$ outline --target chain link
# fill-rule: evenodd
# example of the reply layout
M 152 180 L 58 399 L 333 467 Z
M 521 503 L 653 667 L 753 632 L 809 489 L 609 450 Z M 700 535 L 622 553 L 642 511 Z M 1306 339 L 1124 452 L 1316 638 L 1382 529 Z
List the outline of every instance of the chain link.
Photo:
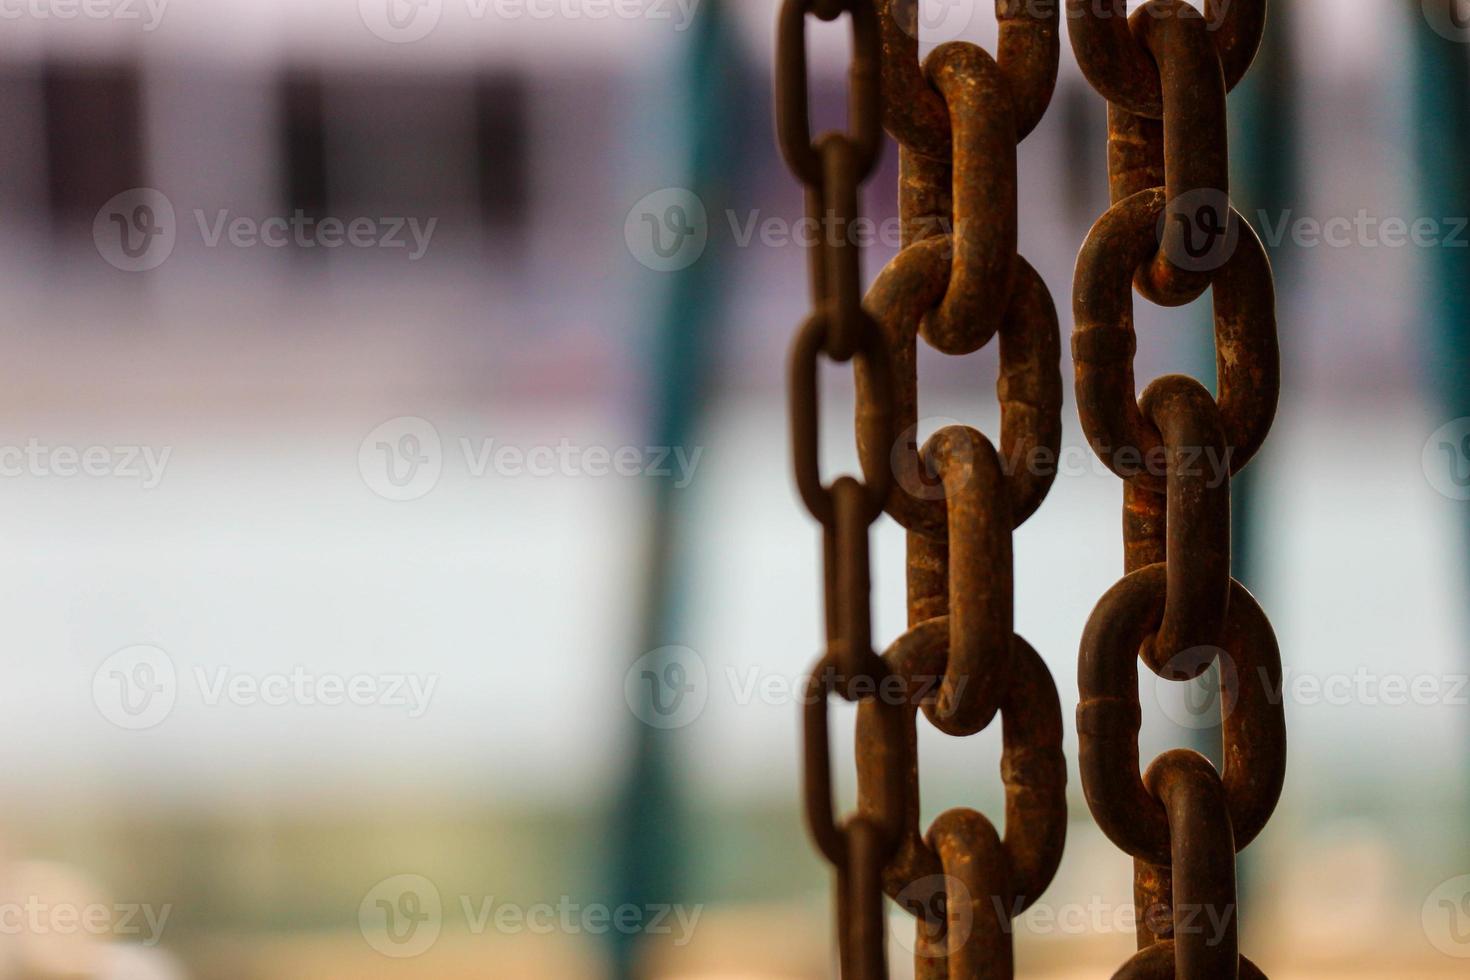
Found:
M 1208 0 L 1203 13 L 1179 0 L 1152 0 L 1126 19 L 1126 0 L 1068 0 L 1073 49 L 1087 79 L 1109 102 L 1109 170 L 1112 207 L 1093 227 L 1079 255 L 1074 287 L 1073 349 L 1079 415 L 1093 451 L 1124 482 L 1125 577 L 1102 598 L 1089 619 L 1080 647 L 1078 725 L 1081 778 L 1092 815 L 1109 840 L 1135 859 L 1134 900 L 1141 911 L 1137 953 L 1114 978 L 1257 978 L 1265 975 L 1238 950 L 1235 855 L 1262 831 L 1285 784 L 1286 740 L 1279 649 L 1267 618 L 1245 588 L 1230 577 L 1230 476 L 1240 471 L 1260 449 L 1275 415 L 1280 386 L 1274 290 L 1269 262 L 1255 232 L 1229 204 L 1225 95 L 1247 72 L 1264 31 L 1267 0 Z M 1138 739 L 1142 721 L 1137 666 L 1139 659 L 1165 680 L 1190 680 L 1217 666 L 1225 771 L 1192 751 L 1167 752 L 1141 774 Z M 1218 398 L 1187 376 L 1161 377 L 1135 396 L 1133 291 L 1164 307 L 1183 305 L 1212 287 Z M 1216 935 L 1197 927 L 1203 918 L 1227 926 Z
M 798 487 L 826 534 L 827 646 L 807 707 L 805 735 L 807 818 L 820 850 L 838 870 L 839 938 L 843 976 L 886 976 L 882 952 L 872 944 L 871 861 L 881 861 L 881 887 L 917 919 L 916 975 L 927 978 L 1011 977 L 1011 917 L 1023 913 L 1048 886 L 1060 861 L 1067 827 L 1060 699 L 1042 658 L 1013 630 L 1012 532 L 1036 510 L 1051 488 L 1060 441 L 1060 336 L 1055 307 L 1041 277 L 1018 253 L 1016 144 L 1036 127 L 1051 100 L 1059 63 L 1059 5 L 998 0 L 999 57 L 969 43 L 945 44 L 919 63 L 916 0 L 787 0 L 781 12 L 777 86 L 778 126 L 785 157 L 839 240 L 855 211 L 855 181 L 869 171 L 869 125 L 880 116 L 901 147 L 900 207 L 904 248 L 855 305 L 856 250 L 826 242 L 811 257 L 815 313 L 798 335 L 792 365 L 792 416 Z M 917 730 L 920 708 L 933 725 L 952 735 L 972 736 L 1002 718 L 1005 835 L 974 809 L 951 809 L 921 831 Z M 944 427 L 920 445 L 916 350 L 919 337 L 944 354 L 969 354 L 1000 338 L 1000 447 L 968 425 Z M 854 25 L 850 134 L 809 138 L 802 33 L 808 12 L 827 20 L 845 11 Z M 908 531 L 909 629 L 879 658 L 870 656 L 867 526 L 882 510 Z M 857 392 L 856 432 L 864 483 L 848 477 L 826 490 L 816 469 L 816 363 L 821 355 L 854 362 Z M 826 715 L 830 690 L 857 700 L 858 812 L 845 825 L 833 823 Z M 871 105 L 873 68 L 881 63 L 881 114 Z M 875 839 L 868 852 L 855 847 L 855 829 Z

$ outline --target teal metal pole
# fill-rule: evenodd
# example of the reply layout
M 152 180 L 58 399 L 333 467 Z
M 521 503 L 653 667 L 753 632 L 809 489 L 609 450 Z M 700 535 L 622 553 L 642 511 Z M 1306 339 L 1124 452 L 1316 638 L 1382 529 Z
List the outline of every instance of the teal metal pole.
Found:
M 1268 218 L 1274 224 L 1295 205 L 1300 187 L 1298 96 L 1299 81 L 1295 73 L 1296 55 L 1292 16 L 1296 3 L 1277 0 L 1271 6 L 1267 32 L 1252 69 L 1231 96 L 1232 201 L 1259 233 Z M 1258 595 L 1262 587 L 1258 547 L 1260 539 L 1259 505 L 1263 489 L 1271 484 L 1271 458 L 1268 452 L 1256 459 L 1232 480 L 1232 575 Z M 1282 301 L 1292 291 L 1294 260 L 1285 239 L 1274 247 L 1266 243 L 1276 280 L 1279 336 L 1283 366 L 1283 387 L 1289 390 L 1293 373 L 1293 324 L 1280 313 L 1292 305 Z M 1241 857 L 1237 871 L 1238 892 L 1242 900 L 1257 889 L 1257 863 L 1248 851 Z
M 630 713 L 632 748 L 614 809 L 610 843 L 612 908 L 679 902 L 686 887 L 686 817 L 676 778 L 678 729 L 658 729 L 643 720 L 653 717 L 655 691 L 647 688 L 645 709 Z M 691 449 L 700 434 L 724 307 L 721 251 L 713 240 L 705 253 L 687 268 L 661 275 L 647 385 L 653 394 L 649 445 Z M 720 2 L 706 0 L 697 8 L 675 90 L 683 95 L 682 107 L 672 122 L 687 158 L 688 187 L 711 215 L 721 213 L 738 147 L 731 145 L 742 113 L 737 103 L 744 71 Z M 652 481 L 642 575 L 641 643 L 631 662 L 654 650 L 682 642 L 679 584 L 686 576 L 690 494 L 667 480 Z M 608 975 L 615 980 L 631 980 L 642 975 L 639 936 L 613 928 L 607 932 Z M 660 677 L 670 664 L 652 664 L 652 674 Z
M 1292 16 L 1296 3 L 1277 0 L 1272 4 L 1267 31 L 1255 64 L 1231 97 L 1232 199 L 1258 232 L 1263 231 L 1263 216 L 1275 223 L 1296 204 L 1300 187 L 1298 98 L 1299 82 L 1295 73 L 1296 55 Z M 1260 589 L 1257 547 L 1259 540 L 1259 503 L 1262 487 L 1269 485 L 1271 465 L 1269 452 L 1244 469 L 1232 483 L 1232 575 L 1253 591 Z M 1267 245 L 1276 280 L 1278 313 L 1290 305 L 1281 301 L 1291 292 L 1295 260 L 1285 239 L 1275 246 Z M 1295 362 L 1293 324 L 1282 316 L 1278 321 L 1285 387 L 1289 388 Z
M 1412 139 L 1422 214 L 1445 218 L 1470 216 L 1470 97 L 1469 21 L 1456 40 L 1443 35 L 1434 27 L 1419 0 L 1413 0 L 1411 21 Z M 1423 366 L 1449 419 L 1470 415 L 1470 385 L 1466 385 L 1470 353 L 1470 249 L 1441 247 L 1424 250 L 1426 260 L 1420 268 L 1424 328 L 1430 342 Z M 1459 0 L 1442 0 L 1447 12 L 1462 9 Z M 1454 27 L 1453 19 L 1440 24 Z
M 1419 214 L 1444 219 L 1470 217 L 1470 69 L 1470 24 L 1460 0 L 1435 0 L 1440 5 L 1414 0 L 1405 4 L 1410 11 L 1410 76 L 1412 88 L 1412 147 L 1417 169 Z M 1421 250 L 1417 294 L 1422 300 L 1423 373 L 1433 386 L 1441 422 L 1470 417 L 1470 291 L 1470 248 L 1443 246 Z M 1461 503 L 1460 554 L 1470 554 L 1470 509 Z M 1461 834 L 1459 864 L 1470 858 L 1470 846 Z M 1460 629 L 1470 626 L 1462 608 Z M 1454 590 L 1463 596 L 1463 584 Z

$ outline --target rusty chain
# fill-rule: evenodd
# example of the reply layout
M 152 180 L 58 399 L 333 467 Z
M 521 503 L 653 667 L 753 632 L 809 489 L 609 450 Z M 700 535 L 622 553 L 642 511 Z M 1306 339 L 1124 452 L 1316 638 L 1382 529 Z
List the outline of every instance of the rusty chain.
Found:
M 792 355 L 791 412 L 797 483 L 807 508 L 823 527 L 827 644 L 807 691 L 804 726 L 804 781 L 808 824 L 819 848 L 837 870 L 840 963 L 843 977 L 886 978 L 882 912 L 884 891 L 917 918 L 916 975 L 927 978 L 1011 977 L 1011 919 L 1025 911 L 1049 884 L 1059 864 L 1067 825 L 1060 700 L 1044 661 L 1013 629 L 1011 533 L 1035 511 L 1049 491 L 1060 445 L 1060 338 L 1055 306 L 1041 278 L 1017 252 L 1017 145 L 1040 122 L 1056 86 L 1060 6 L 998 0 L 999 57 L 969 43 L 946 43 L 920 63 L 915 0 L 785 0 L 779 17 L 776 123 L 784 157 L 806 188 L 807 212 L 825 239 L 810 253 L 814 312 L 798 334 Z M 951 809 L 924 833 L 920 826 L 917 726 L 920 708 L 934 726 L 951 735 L 971 736 L 1002 718 L 1005 835 L 974 809 Z M 969 354 L 999 337 L 1000 448 L 973 427 L 949 426 L 919 445 L 917 342 L 920 337 L 944 354 Z M 900 144 L 902 250 L 859 300 L 859 256 L 847 233 L 856 211 L 857 185 L 872 172 L 880 142 L 879 121 Z M 848 133 L 810 137 L 804 35 L 810 15 L 829 22 L 846 13 L 853 33 Z M 857 388 L 856 437 L 864 480 L 844 476 L 825 488 L 818 473 L 816 369 L 821 356 L 854 363 Z M 884 511 L 908 531 L 908 630 L 879 657 L 871 645 L 868 539 L 871 524 Z M 833 692 L 857 703 L 858 811 L 845 823 L 834 822 L 826 704 Z
M 933 979 L 1013 976 L 1010 924 L 1052 881 L 1067 829 L 1058 693 L 1040 656 L 1013 631 L 1011 534 L 1048 495 L 1060 442 L 1059 337 L 1055 310 L 1043 280 L 1017 252 L 1017 144 L 1037 126 L 1050 101 L 1058 72 L 1059 10 L 1055 3 L 997 0 L 998 56 L 971 44 L 947 43 L 919 62 L 917 0 L 784 0 L 779 20 L 776 126 L 785 159 L 806 188 L 807 213 L 824 235 L 811 254 L 813 312 L 797 334 L 791 361 L 791 417 L 797 488 L 823 530 L 826 647 L 805 693 L 804 775 L 807 822 L 820 850 L 837 871 L 841 975 L 869 980 L 885 977 L 884 892 L 917 918 L 916 976 Z M 1259 834 L 1277 804 L 1286 771 L 1279 651 L 1265 614 L 1229 571 L 1230 484 L 1199 469 L 1202 453 L 1237 473 L 1261 447 L 1275 413 L 1280 380 L 1271 269 L 1257 237 L 1229 203 L 1225 97 L 1249 68 L 1265 27 L 1265 0 L 1208 0 L 1202 13 L 1181 0 L 1151 0 L 1128 18 L 1126 0 L 1067 0 L 1074 50 L 1089 82 L 1109 100 L 1111 210 L 1094 226 L 1078 257 L 1073 348 L 1081 422 L 1095 452 L 1125 483 L 1125 577 L 1097 605 L 1082 639 L 1077 722 L 1085 798 L 1105 835 L 1135 859 L 1135 900 L 1169 914 L 1141 920 L 1138 953 L 1116 977 L 1261 977 L 1238 950 L 1234 855 Z M 951 736 L 972 736 L 1002 717 L 1005 836 L 977 811 L 952 809 L 921 832 L 916 724 L 919 711 Z M 1197 753 L 1173 751 L 1140 771 L 1137 659 L 1165 678 L 1188 681 L 1220 663 L 1224 774 Z M 970 354 L 999 337 L 1000 448 L 970 426 L 948 426 L 918 444 L 917 338 L 948 355 Z M 1218 397 L 1187 376 L 1163 377 L 1135 395 L 1133 290 L 1164 306 L 1179 306 L 1213 289 Z M 900 145 L 901 252 L 861 297 L 861 256 L 851 234 L 860 186 L 873 172 L 882 148 L 881 123 Z M 853 33 L 848 132 L 810 136 L 804 36 L 811 16 L 831 22 L 846 14 Z M 821 358 L 853 363 L 858 395 L 855 430 L 862 475 L 824 484 L 819 471 L 817 374 Z M 879 656 L 872 643 L 869 530 L 884 512 L 907 530 L 908 631 Z M 858 812 L 839 824 L 833 806 L 827 705 L 833 692 L 857 704 Z M 1184 919 L 1193 907 L 1210 907 L 1229 928 L 1209 942 Z
M 1264 31 L 1267 0 L 1208 0 L 1202 13 L 1180 0 L 1151 0 L 1127 18 L 1125 0 L 1068 0 L 1072 46 L 1086 78 L 1108 101 L 1111 208 L 1092 228 L 1078 258 L 1075 281 L 1073 351 L 1079 414 L 1092 449 L 1124 483 L 1125 577 L 1102 598 L 1090 617 L 1080 646 L 1078 727 L 1083 790 L 1095 820 L 1110 840 L 1135 859 L 1135 907 L 1151 911 L 1139 917 L 1138 952 L 1114 978 L 1216 980 L 1265 976 L 1238 949 L 1235 855 L 1259 834 L 1276 806 L 1285 778 L 1286 725 L 1278 691 L 1282 660 L 1269 621 L 1246 589 L 1230 577 L 1230 480 L 1259 450 L 1273 421 L 1280 385 L 1272 271 L 1259 239 L 1229 202 L 1225 95 L 1247 73 Z M 1139 761 L 1138 659 L 1165 680 L 1191 680 L 1218 664 L 1224 772 L 1196 752 L 1166 752 L 1142 774 Z M 1159 305 L 1178 307 L 1212 288 L 1218 397 L 1189 377 L 1167 375 L 1135 396 L 1133 290 Z M 1212 937 L 1197 924 L 1204 912 L 1226 928 Z

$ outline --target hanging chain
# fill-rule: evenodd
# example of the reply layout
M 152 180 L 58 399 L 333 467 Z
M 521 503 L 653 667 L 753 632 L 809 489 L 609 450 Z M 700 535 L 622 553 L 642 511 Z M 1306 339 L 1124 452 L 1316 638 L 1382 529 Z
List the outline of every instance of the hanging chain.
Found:
M 1139 951 L 1114 977 L 1218 980 L 1264 976 L 1238 950 L 1235 856 L 1259 834 L 1276 806 L 1285 777 L 1285 731 L 1279 650 L 1267 617 L 1244 587 L 1230 577 L 1230 480 L 1260 449 L 1274 417 L 1280 386 L 1273 280 L 1269 261 L 1252 228 L 1229 204 L 1225 95 L 1248 72 L 1264 30 L 1267 0 L 1208 0 L 1202 13 L 1180 0 L 1152 0 L 1127 18 L 1126 0 L 1068 0 L 1072 45 L 1085 77 L 1109 102 L 1111 208 L 1093 227 L 1079 255 L 1074 290 L 1076 392 L 1082 424 L 1094 452 L 1124 483 L 1125 577 L 1102 598 L 1088 621 L 1080 651 L 1078 727 L 1081 774 L 1088 805 L 1107 838 L 1134 858 Z M 1188 681 L 1218 665 L 1224 772 L 1193 751 L 1168 751 L 1140 774 L 1137 659 L 1166 680 Z M 1179 307 L 1212 288 L 1218 398 L 1191 377 L 1158 378 L 1135 399 L 1133 300 L 1134 289 L 1156 304 Z M 1201 926 L 1204 921 L 1223 925 L 1222 935 Z
M 806 692 L 804 728 L 805 805 L 811 833 L 838 875 L 839 957 L 844 978 L 885 978 L 883 893 L 917 918 L 916 974 L 925 979 L 1012 976 L 1011 924 L 1048 886 L 1060 861 L 1067 823 L 1061 713 L 1054 683 L 1039 655 L 1013 629 L 1011 533 L 1035 511 L 1050 489 L 1060 442 L 1060 340 L 1055 308 L 1040 275 L 1017 253 L 1017 144 L 1034 129 L 1052 99 L 1059 59 L 1059 7 L 1054 3 L 997 0 L 999 57 L 968 43 L 945 44 L 920 63 L 916 0 L 785 0 L 780 15 L 777 64 L 777 126 L 784 157 L 807 190 L 807 212 L 824 238 L 810 255 L 814 312 L 798 332 L 791 360 L 791 421 L 797 483 L 806 506 L 823 528 L 827 646 Z M 1002 717 L 1005 837 L 976 810 L 952 809 L 921 832 L 916 720 L 921 709 L 932 724 L 952 736 L 974 735 Z M 969 354 L 999 337 L 1000 448 L 973 427 L 951 425 L 918 445 L 917 337 L 946 354 Z M 857 208 L 857 187 L 873 170 L 881 144 L 880 121 L 901 145 L 900 209 L 904 248 L 861 299 L 859 254 L 849 233 Z M 811 139 L 804 37 L 809 14 L 830 22 L 845 12 L 850 18 L 854 44 L 849 87 L 849 132 Z M 824 487 L 818 470 L 816 370 L 821 357 L 854 362 L 857 390 L 856 436 L 863 478 L 843 477 Z M 908 630 L 879 657 L 872 648 L 868 546 L 870 526 L 884 511 L 908 531 Z M 834 820 L 826 706 L 832 692 L 858 703 L 858 812 L 842 824 Z

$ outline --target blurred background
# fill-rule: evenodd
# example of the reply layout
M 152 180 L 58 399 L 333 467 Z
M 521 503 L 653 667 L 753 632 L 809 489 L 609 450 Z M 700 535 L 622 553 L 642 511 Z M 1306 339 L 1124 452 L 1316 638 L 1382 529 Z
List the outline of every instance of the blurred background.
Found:
M 526 977 L 815 978 L 834 976 L 831 872 L 807 841 L 797 803 L 798 693 L 821 636 L 819 535 L 793 491 L 785 417 L 784 352 L 807 307 L 801 191 L 774 151 L 770 89 L 777 0 L 6 0 L 0 4 L 0 617 L 7 642 L 0 725 L 0 977 L 125 980 Z M 1275 0 L 1266 51 L 1231 100 L 1235 201 L 1272 248 L 1286 383 L 1273 438 L 1236 490 L 1237 574 L 1260 598 L 1281 640 L 1291 753 L 1286 795 L 1267 831 L 1242 857 L 1243 950 L 1275 978 L 1463 976 L 1470 953 L 1470 648 L 1466 642 L 1470 230 L 1470 12 L 1453 0 Z M 1075 654 L 1088 611 L 1121 573 L 1120 483 L 1095 465 L 1080 436 L 1065 353 L 1067 463 L 1042 510 L 1016 534 L 1016 625 L 1052 667 L 1067 720 L 1072 825 L 1062 869 L 1036 914 L 1016 923 L 1020 975 L 1109 976 L 1132 952 L 1131 861 L 1094 830 L 1075 773 Z M 1021 252 L 1045 276 L 1068 332 L 1072 260 L 1106 205 L 1105 110 L 1066 50 L 1053 109 L 1021 150 Z M 959 804 L 1000 814 L 999 731 L 960 741 L 923 731 L 924 820 Z M 956 419 L 995 433 L 995 346 L 967 359 L 921 354 L 923 434 Z M 1208 300 L 1179 311 L 1139 304 L 1139 379 L 1174 370 L 1211 375 Z M 903 631 L 903 534 L 885 519 L 874 534 L 875 638 Z M 844 112 L 847 28 L 812 27 L 813 116 L 835 126 Z M 1200 740 L 1198 710 L 1145 678 L 1145 753 Z M 921 4 L 922 40 L 995 42 L 988 3 Z M 826 471 L 852 466 L 850 377 L 823 374 Z M 893 230 L 897 153 L 890 144 L 863 213 Z M 833 704 L 834 746 L 849 801 L 852 711 Z M 892 973 L 911 977 L 911 922 L 894 910 Z M 870 279 L 897 248 L 883 233 L 864 260 Z

